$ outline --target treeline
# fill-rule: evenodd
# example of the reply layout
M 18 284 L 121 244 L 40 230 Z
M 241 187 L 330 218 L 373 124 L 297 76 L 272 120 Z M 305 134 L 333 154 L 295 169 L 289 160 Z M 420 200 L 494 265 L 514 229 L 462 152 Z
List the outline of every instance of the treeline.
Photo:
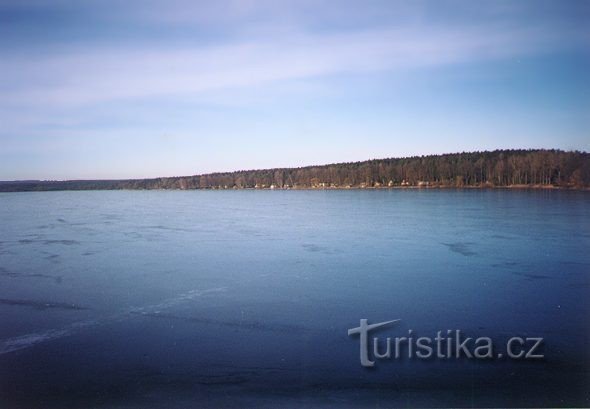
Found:
M 117 180 L 36 181 L 0 182 L 0 191 L 75 190 L 150 189 L 234 189 L 257 188 L 351 188 L 392 187 L 503 187 L 511 186 L 585 188 L 590 187 L 590 153 L 576 151 L 570 152 L 556 150 L 498 150 L 490 152 L 477 152 L 384 159 L 297 168 L 286 168 L 240 171 L 189 176 L 148 179 Z

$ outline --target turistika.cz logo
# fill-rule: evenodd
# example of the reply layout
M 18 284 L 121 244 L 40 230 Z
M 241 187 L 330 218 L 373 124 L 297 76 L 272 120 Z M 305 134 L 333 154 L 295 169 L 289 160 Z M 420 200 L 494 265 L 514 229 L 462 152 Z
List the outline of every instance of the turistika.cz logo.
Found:
M 386 327 L 399 323 L 400 319 L 370 324 L 367 319 L 361 319 L 359 327 L 348 329 L 348 336 L 358 335 L 360 342 L 360 362 L 363 367 L 374 367 L 376 359 L 400 359 L 405 358 L 416 359 L 493 359 L 506 357 L 510 359 L 543 359 L 543 337 L 512 337 L 506 342 L 502 352 L 495 351 L 493 340 L 489 337 L 465 337 L 459 329 L 437 331 L 435 337 L 417 336 L 411 328 L 406 336 L 398 337 L 387 337 L 384 341 L 375 336 L 370 339 L 370 333 Z M 370 355 L 372 350 L 372 360 Z

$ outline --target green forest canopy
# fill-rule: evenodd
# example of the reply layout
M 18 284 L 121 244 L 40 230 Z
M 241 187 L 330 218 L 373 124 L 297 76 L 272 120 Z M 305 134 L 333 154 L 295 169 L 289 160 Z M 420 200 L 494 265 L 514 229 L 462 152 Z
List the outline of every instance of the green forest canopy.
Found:
M 475 152 L 382 159 L 295 168 L 281 168 L 257 170 L 250 170 L 177 177 L 168 177 L 148 179 L 110 180 L 28 181 L 0 182 L 0 191 L 78 190 L 143 189 L 223 189 L 264 188 L 355 188 L 420 186 L 445 187 L 501 187 L 512 186 L 585 188 L 590 186 L 590 153 L 575 151 L 546 150 L 498 150 L 494 151 Z

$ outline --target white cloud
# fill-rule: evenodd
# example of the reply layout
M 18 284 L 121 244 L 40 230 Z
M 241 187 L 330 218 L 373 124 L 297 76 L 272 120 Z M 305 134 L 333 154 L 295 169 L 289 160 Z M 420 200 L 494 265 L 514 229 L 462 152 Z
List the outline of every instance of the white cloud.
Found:
M 545 48 L 559 43 L 560 38 L 541 30 L 522 28 L 487 29 L 479 27 L 445 28 L 408 27 L 401 29 L 386 29 L 319 35 L 302 34 L 273 38 L 266 38 L 231 44 L 204 47 L 164 48 L 145 47 L 139 48 L 112 47 L 99 49 L 77 50 L 46 56 L 6 56 L 0 63 L 0 87 L 4 88 L 3 104 L 81 104 L 121 99 L 179 95 L 191 95 L 216 90 L 249 87 L 259 87 L 284 80 L 302 79 L 340 73 L 369 73 L 373 71 L 401 69 L 517 56 L 541 51 Z

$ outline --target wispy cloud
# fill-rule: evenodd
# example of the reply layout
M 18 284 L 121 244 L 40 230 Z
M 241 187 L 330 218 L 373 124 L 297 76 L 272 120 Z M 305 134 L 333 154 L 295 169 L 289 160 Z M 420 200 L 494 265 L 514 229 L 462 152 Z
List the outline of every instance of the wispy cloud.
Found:
M 0 83 L 4 91 L 4 103 L 17 104 L 76 104 L 132 98 L 195 94 L 218 89 L 257 87 L 277 81 L 323 76 L 340 73 L 362 73 L 514 57 L 536 53 L 555 47 L 563 40 L 564 33 L 549 33 L 533 28 L 506 28 L 502 30 L 478 27 L 447 28 L 435 27 L 409 27 L 398 29 L 369 30 L 332 34 L 313 34 L 303 33 L 276 38 L 212 46 L 192 47 L 136 47 L 132 48 L 118 47 L 79 49 L 47 56 L 22 55 L 4 58 L 0 64 L 0 69 L 3 73 Z

